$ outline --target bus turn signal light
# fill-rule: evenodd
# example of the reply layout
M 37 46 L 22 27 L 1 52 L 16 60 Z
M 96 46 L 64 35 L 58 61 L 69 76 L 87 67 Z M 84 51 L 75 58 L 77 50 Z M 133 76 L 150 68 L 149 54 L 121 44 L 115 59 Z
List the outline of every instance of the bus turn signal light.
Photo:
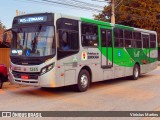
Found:
M 146 60 L 142 60 L 142 63 L 147 63 L 147 61 Z

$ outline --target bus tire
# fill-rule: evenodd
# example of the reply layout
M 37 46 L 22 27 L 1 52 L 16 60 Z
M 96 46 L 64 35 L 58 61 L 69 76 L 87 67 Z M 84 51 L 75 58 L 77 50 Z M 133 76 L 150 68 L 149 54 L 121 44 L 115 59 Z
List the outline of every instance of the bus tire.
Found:
M 0 77 L 0 89 L 2 89 L 3 84 L 3 80 L 1 76 Z
M 78 78 L 78 82 L 76 86 L 76 90 L 80 92 L 84 92 L 89 88 L 90 82 L 90 75 L 88 71 L 84 69 L 82 69 L 79 74 Z
M 135 64 L 133 68 L 133 73 L 132 78 L 133 80 L 137 80 L 139 78 L 140 74 L 140 68 L 138 64 Z

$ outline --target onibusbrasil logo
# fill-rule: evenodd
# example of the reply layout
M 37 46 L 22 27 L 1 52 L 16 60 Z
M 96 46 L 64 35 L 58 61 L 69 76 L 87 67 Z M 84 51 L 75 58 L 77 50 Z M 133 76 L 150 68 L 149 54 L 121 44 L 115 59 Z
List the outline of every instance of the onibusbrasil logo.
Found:
M 6 117 L 4 118 L 8 117 L 6 118 L 11 117 L 42 117 L 42 114 L 38 112 L 2 112 L 2 117 Z

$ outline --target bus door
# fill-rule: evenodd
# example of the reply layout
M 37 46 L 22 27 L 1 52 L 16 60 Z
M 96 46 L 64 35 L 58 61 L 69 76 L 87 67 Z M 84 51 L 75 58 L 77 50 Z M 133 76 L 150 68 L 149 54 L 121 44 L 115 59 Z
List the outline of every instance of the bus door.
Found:
M 112 29 L 110 28 L 100 27 L 100 42 L 101 58 L 101 67 L 104 69 L 112 68 L 113 66 L 113 51 L 112 36 Z
M 142 63 L 143 61 L 143 65 L 144 64 L 150 63 L 150 52 L 149 39 L 149 35 L 144 33 L 142 33 L 143 47 L 143 51 L 144 53 Z

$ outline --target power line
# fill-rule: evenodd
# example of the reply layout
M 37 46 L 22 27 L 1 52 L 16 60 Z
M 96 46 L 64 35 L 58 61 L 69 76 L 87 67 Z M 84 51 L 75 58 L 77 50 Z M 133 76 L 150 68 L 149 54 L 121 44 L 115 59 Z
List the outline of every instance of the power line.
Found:
M 79 3 L 83 3 L 85 6 L 85 4 L 93 7 L 105 7 L 103 6 L 98 5 L 85 2 L 84 2 L 77 0 L 71 0 Z
M 124 1 L 122 0 L 117 4 L 119 5 L 115 6 L 115 9 Z
M 105 2 L 109 3 L 112 1 L 110 0 L 91 0 L 93 1 L 100 2 L 104 2 L 107 3 Z
M 91 10 L 96 11 L 100 11 L 100 10 L 95 8 L 84 6 L 83 6 L 76 4 L 71 3 L 73 4 L 69 3 L 67 3 L 55 1 L 47 0 L 41 0 L 49 3 L 54 3 L 67 6 L 76 7 L 83 9 Z
M 66 0 L 62 0 L 64 1 L 60 0 L 56 1 L 50 0 L 27 0 L 25 1 L 32 2 L 33 2 L 41 4 L 45 4 L 46 6 L 46 4 L 50 5 L 53 4 L 51 5 L 55 4 L 67 6 L 76 8 L 84 10 L 95 11 L 100 12 L 103 10 L 100 10 L 100 6 L 101 8 L 102 6 L 97 5 L 85 2 L 82 2 L 78 0 L 71 0 L 73 1 Z
M 50 1 L 55 2 L 60 2 L 61 1 L 61 3 L 65 3 L 63 2 L 68 3 L 76 5 L 82 5 L 90 7 L 104 7 L 102 6 L 90 3 L 84 2 L 77 0 L 60 0 L 54 1 L 56 0 L 52 1 L 54 0 L 47 0 L 49 1 L 45 0 L 41 0 L 43 1 L 48 1 L 46 2 Z

